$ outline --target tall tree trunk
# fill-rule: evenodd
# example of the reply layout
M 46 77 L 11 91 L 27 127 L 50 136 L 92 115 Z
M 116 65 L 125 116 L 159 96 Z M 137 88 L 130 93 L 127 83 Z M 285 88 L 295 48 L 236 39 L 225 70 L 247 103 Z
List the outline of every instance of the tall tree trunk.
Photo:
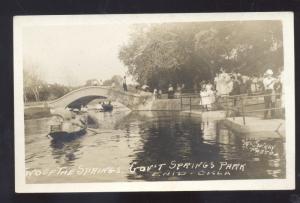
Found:
M 34 95 L 35 99 L 36 102 L 40 100 L 39 99 L 37 89 L 38 88 L 34 87 L 31 89 Z

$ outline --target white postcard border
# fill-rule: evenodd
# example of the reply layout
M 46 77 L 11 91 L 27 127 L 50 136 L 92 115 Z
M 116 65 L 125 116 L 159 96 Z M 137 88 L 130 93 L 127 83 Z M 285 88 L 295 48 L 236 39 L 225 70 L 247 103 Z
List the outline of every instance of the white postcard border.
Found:
M 206 13 L 198 14 L 194 13 L 186 14 L 144 14 L 132 15 L 128 14 L 124 15 L 75 15 L 53 16 L 18 16 L 14 17 L 14 113 L 15 135 L 15 190 L 19 193 L 61 192 L 85 192 L 148 191 L 207 191 L 230 190 L 287 190 L 295 188 L 295 114 L 294 59 L 294 25 L 292 12 L 268 12 L 260 13 L 255 12 L 251 13 Z M 283 27 L 283 36 L 285 79 L 286 83 L 284 86 L 285 90 L 286 112 L 286 179 L 279 179 L 233 180 L 185 181 L 166 181 L 144 182 L 121 182 L 99 183 L 70 183 L 48 184 L 26 184 L 25 179 L 25 147 L 24 124 L 23 82 L 23 74 L 22 31 L 25 26 L 74 25 L 91 25 L 111 23 L 141 23 L 182 22 L 209 21 L 228 21 L 232 20 L 281 20 Z

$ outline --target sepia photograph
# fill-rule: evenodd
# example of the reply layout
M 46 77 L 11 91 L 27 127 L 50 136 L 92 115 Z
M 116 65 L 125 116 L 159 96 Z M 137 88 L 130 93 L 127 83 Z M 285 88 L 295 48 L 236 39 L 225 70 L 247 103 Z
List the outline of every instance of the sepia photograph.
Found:
M 14 79 L 15 135 L 15 172 L 16 192 L 93 192 L 136 191 L 269 190 L 286 190 L 295 188 L 295 142 L 293 12 L 271 12 L 266 13 L 164 14 L 39 16 L 14 16 Z

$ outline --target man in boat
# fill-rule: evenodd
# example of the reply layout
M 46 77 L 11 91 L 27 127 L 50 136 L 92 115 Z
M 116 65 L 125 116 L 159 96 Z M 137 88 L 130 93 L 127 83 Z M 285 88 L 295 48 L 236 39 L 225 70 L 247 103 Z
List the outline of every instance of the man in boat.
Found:
M 87 112 L 88 111 L 88 107 L 85 105 L 81 105 L 80 112 Z
M 54 124 L 56 125 L 50 125 L 50 131 L 48 135 L 52 140 L 59 141 L 66 141 L 74 139 L 79 136 L 83 135 L 86 131 L 87 125 L 87 119 L 86 115 L 77 115 L 76 113 L 72 112 L 70 113 L 72 113 L 71 117 L 67 117 L 57 120 L 59 121 Z M 60 118 L 60 115 L 54 115 L 54 117 Z
M 104 103 L 103 101 L 102 108 L 103 106 L 103 111 L 112 111 L 113 110 L 113 106 L 111 105 L 111 101 L 108 101 L 108 103 Z

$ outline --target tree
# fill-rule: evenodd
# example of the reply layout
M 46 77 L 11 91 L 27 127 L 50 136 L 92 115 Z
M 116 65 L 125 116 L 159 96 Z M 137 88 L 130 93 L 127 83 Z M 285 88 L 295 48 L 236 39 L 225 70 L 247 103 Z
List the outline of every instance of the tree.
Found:
M 42 80 L 40 80 L 36 72 L 32 69 L 24 69 L 23 73 L 24 83 L 24 101 L 27 102 L 29 98 L 33 96 L 34 97 L 34 101 L 40 101 L 40 90 L 43 84 Z
M 268 68 L 273 68 L 275 71 L 283 65 L 282 44 L 282 26 L 280 21 L 230 21 L 226 22 L 211 22 L 169 23 L 155 24 L 143 26 L 139 25 L 134 28 L 128 44 L 122 47 L 119 53 L 119 58 L 128 68 L 128 72 L 141 84 L 147 84 L 153 88 L 157 87 L 166 88 L 169 83 L 185 83 L 187 87 L 192 87 L 194 82 L 200 80 L 212 80 L 216 73 L 221 67 L 228 71 L 238 71 L 244 74 L 252 75 L 254 73 L 261 73 Z
M 85 86 L 95 86 L 100 85 L 100 84 L 99 80 L 95 79 L 90 79 L 86 81 Z
M 104 86 L 110 86 L 114 83 L 115 86 L 121 86 L 122 84 L 122 76 L 118 75 L 114 75 L 113 77 L 112 75 L 112 78 L 108 80 L 105 80 L 103 83 Z

